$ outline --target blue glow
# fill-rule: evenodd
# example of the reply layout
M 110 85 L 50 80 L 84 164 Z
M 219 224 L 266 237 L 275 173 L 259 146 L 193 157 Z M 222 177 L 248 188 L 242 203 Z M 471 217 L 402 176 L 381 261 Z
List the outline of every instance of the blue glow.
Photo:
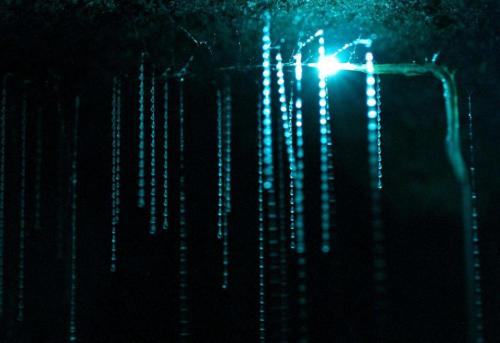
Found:
M 156 128 L 155 105 L 155 75 L 153 71 L 151 80 L 150 103 L 150 118 L 151 122 L 150 145 L 150 188 L 150 227 L 149 234 L 155 234 L 157 229 L 156 206 L 156 188 L 157 184 L 156 179 Z
M 144 120 L 145 113 L 144 90 L 144 51 L 141 55 L 141 58 L 139 70 L 139 133 L 138 170 L 138 207 L 143 208 L 145 205 L 145 141 L 145 118 Z

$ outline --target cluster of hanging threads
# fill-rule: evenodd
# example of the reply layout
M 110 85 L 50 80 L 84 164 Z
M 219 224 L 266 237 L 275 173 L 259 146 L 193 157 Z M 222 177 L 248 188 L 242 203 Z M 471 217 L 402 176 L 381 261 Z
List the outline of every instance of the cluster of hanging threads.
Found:
M 36 147 L 35 154 L 36 152 L 35 163 L 35 202 L 34 206 L 35 210 L 34 219 L 34 226 L 35 230 L 42 230 L 41 217 L 41 199 L 42 167 L 43 142 L 42 129 L 42 111 L 40 107 L 37 112 L 36 123 Z
M 184 154 L 185 150 L 184 127 L 184 89 L 183 85 L 184 81 L 182 78 L 180 81 L 179 98 L 179 168 L 180 172 L 179 187 L 179 228 L 180 226 L 179 237 L 179 295 L 180 315 L 179 319 L 180 333 L 180 340 L 185 342 L 190 335 L 189 328 L 188 282 L 187 237 L 188 234 L 186 224 L 186 206 L 185 183 L 185 163 Z
M 145 112 L 144 91 L 145 93 L 144 82 L 145 79 L 144 74 L 144 51 L 141 55 L 139 70 L 139 110 L 139 119 L 138 154 L 138 207 L 143 208 L 145 205 Z
M 376 81 L 374 71 L 373 55 L 370 51 L 365 54 L 366 68 L 366 85 L 367 107 L 367 131 L 369 168 L 372 212 L 373 248 L 374 262 L 373 262 L 375 297 L 375 307 L 378 335 L 382 335 L 383 329 L 385 324 L 386 300 L 386 290 L 385 286 L 386 272 L 386 266 L 384 246 L 384 234 L 382 229 L 381 208 L 381 190 L 378 185 L 380 180 L 379 178 L 378 133 L 378 111 L 375 85 Z
M 0 107 L 0 180 L 0 317 L 3 317 L 4 311 L 4 247 L 5 225 L 5 166 L 6 158 L 5 160 L 6 138 L 6 126 L 7 104 L 7 77 L 4 75 Z
M 329 181 L 329 150 L 328 141 L 329 143 L 327 112 L 327 98 L 326 75 L 320 68 L 319 73 L 319 112 L 320 134 L 320 166 L 321 188 L 321 218 L 322 238 L 321 249 L 324 254 L 330 252 L 330 204 Z M 319 46 L 318 50 L 320 64 L 325 58 L 325 50 L 323 33 L 321 29 L 317 34 Z
M 481 277 L 480 252 L 479 243 L 477 200 L 476 185 L 475 162 L 475 147 L 473 131 L 472 102 L 469 94 L 468 101 L 468 113 L 467 118 L 468 122 L 469 154 L 469 171 L 471 187 L 472 218 L 473 252 L 474 280 L 474 296 L 475 318 L 477 336 L 476 343 L 480 343 L 484 342 L 484 337 L 482 300 Z
M 303 342 L 307 341 L 307 328 L 306 324 L 307 318 L 307 313 L 306 309 L 307 299 L 306 295 L 307 291 L 306 280 L 306 249 L 304 219 L 304 151 L 303 128 L 302 95 L 302 55 L 300 50 L 303 45 L 299 44 L 299 51 L 295 56 L 296 65 L 295 70 L 295 77 L 296 97 L 295 106 L 296 148 L 297 152 L 295 180 L 296 232 L 297 271 L 298 281 L 298 311 L 300 323 L 299 330 L 299 341 Z
M 77 340 L 76 331 L 76 294 L 77 274 L 76 270 L 77 246 L 77 172 L 78 130 L 78 126 L 80 105 L 80 101 L 79 97 L 75 97 L 75 102 L 73 130 L 72 155 L 71 166 L 71 258 L 70 281 L 70 307 L 69 330 L 69 341 L 73 342 Z
M 157 187 L 156 178 L 156 128 L 155 105 L 155 75 L 153 70 L 151 80 L 150 103 L 150 119 L 151 123 L 150 144 L 150 187 L 150 227 L 149 234 L 155 234 L 157 229 L 156 206 L 156 185 Z
M 168 105 L 169 97 L 169 92 L 168 81 L 166 78 L 164 85 L 164 115 L 163 119 L 164 123 L 163 128 L 163 215 L 163 223 L 162 227 L 164 231 L 168 229 L 168 172 L 168 113 L 169 109 Z
M 383 189 L 383 184 L 382 180 L 383 176 L 382 169 L 382 143 L 381 138 L 382 140 L 381 107 L 381 85 L 380 76 L 376 75 L 376 85 L 377 107 L 377 143 L 378 167 L 377 169 L 378 183 L 377 185 L 379 189 Z
M 117 227 L 119 223 L 120 213 L 120 179 L 121 169 L 120 165 L 121 125 L 121 84 L 118 78 L 113 78 L 112 103 L 111 117 L 112 139 L 112 191 L 111 198 L 112 202 L 111 219 L 111 258 L 110 271 L 115 273 L 117 266 Z
M 19 266 L 17 308 L 17 321 L 21 322 L 24 321 L 24 308 L 25 306 L 24 301 L 25 293 L 24 295 L 25 281 L 25 238 L 26 220 L 25 216 L 26 204 L 26 142 L 27 116 L 27 107 L 26 90 L 24 90 L 23 94 L 21 116 L 21 160 L 20 175 L 21 181 L 20 188 L 19 221 Z

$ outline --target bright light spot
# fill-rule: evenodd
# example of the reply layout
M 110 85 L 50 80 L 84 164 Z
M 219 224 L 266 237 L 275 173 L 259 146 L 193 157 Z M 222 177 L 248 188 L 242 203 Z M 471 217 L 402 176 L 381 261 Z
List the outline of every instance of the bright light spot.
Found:
M 325 56 L 321 58 L 320 59 L 317 65 L 320 74 L 327 76 L 336 74 L 341 68 L 341 64 L 337 59 L 335 56 Z

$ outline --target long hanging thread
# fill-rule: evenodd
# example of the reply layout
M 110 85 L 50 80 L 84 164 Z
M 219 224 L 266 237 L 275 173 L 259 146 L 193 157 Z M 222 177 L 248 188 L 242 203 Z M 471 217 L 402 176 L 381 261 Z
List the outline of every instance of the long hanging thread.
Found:
M 224 187 L 223 154 L 223 117 L 222 98 L 221 91 L 217 89 L 217 144 L 218 186 L 218 200 L 217 223 L 217 235 L 218 239 L 222 239 L 223 229 L 224 203 L 224 192 L 223 185 Z
M 294 105 L 294 84 L 292 80 L 290 87 L 290 94 L 288 110 L 288 116 L 290 135 L 291 143 L 293 151 L 294 166 L 290 170 L 291 174 L 289 186 L 289 196 L 290 216 L 290 236 L 289 240 L 290 244 L 290 249 L 295 250 L 296 246 L 296 235 L 295 220 L 296 216 L 295 203 L 295 188 L 296 168 L 297 170 L 296 161 L 296 155 L 294 145 Z
M 77 258 L 77 187 L 78 175 L 77 171 L 78 143 L 78 126 L 79 116 L 80 100 L 78 96 L 75 99 L 75 107 L 73 129 L 72 156 L 71 167 L 71 258 L 70 281 L 70 299 L 69 303 L 70 307 L 69 328 L 69 341 L 73 342 L 77 340 L 76 329 L 76 299 L 77 277 L 77 264 L 76 266 Z
M 181 78 L 180 82 L 179 97 L 179 170 L 180 174 L 179 179 L 179 262 L 179 304 L 180 308 L 179 327 L 180 341 L 186 341 L 190 335 L 189 328 L 189 323 L 188 286 L 188 260 L 187 252 L 188 248 L 187 243 L 188 234 L 186 224 L 186 205 L 185 182 L 185 167 L 184 154 L 185 150 L 184 125 L 184 86 L 183 88 L 184 79 Z
M 264 185 L 267 207 L 268 243 L 269 281 L 269 320 L 267 324 L 269 328 L 268 335 L 270 339 L 276 339 L 275 335 L 279 332 L 275 329 L 280 325 L 276 325 L 275 320 L 279 318 L 279 299 L 280 289 L 279 266 L 279 232 L 277 220 L 276 187 L 274 177 L 274 166 L 273 139 L 272 135 L 273 131 L 271 103 L 271 56 L 270 52 L 271 48 L 270 29 L 271 23 L 270 14 L 266 12 L 265 17 L 265 25 L 263 29 L 262 47 L 263 51 L 262 55 L 263 59 L 263 114 L 264 174 Z
M 383 180 L 382 161 L 382 131 L 381 104 L 382 106 L 381 99 L 381 85 L 380 76 L 376 75 L 376 87 L 377 109 L 377 153 L 378 159 L 377 157 L 378 164 L 377 173 L 378 181 L 377 185 L 378 189 L 382 189 L 383 185 L 382 178 Z
M 219 89 L 217 92 L 217 118 L 218 160 L 218 230 L 217 234 L 218 238 L 222 240 L 222 288 L 226 289 L 228 285 L 228 239 L 227 234 L 228 218 L 228 176 L 227 178 L 228 169 L 227 165 L 230 161 L 227 156 L 228 150 L 228 146 L 230 142 L 227 137 L 227 112 L 231 108 L 227 109 L 226 89 L 224 89 L 222 93 Z
M 144 51 L 141 55 L 139 70 L 139 116 L 138 151 L 138 202 L 137 204 L 139 208 L 143 208 L 145 205 L 145 137 L 145 109 L 144 94 L 145 90 L 144 85 Z
M 475 157 L 475 146 L 473 130 L 472 104 L 471 95 L 468 96 L 468 113 L 467 117 L 468 121 L 469 155 L 469 169 L 471 188 L 472 218 L 473 251 L 474 281 L 474 295 L 475 319 L 477 336 L 476 343 L 483 343 L 484 339 L 483 314 L 481 280 L 480 248 L 479 243 L 479 232 L 477 204 Z
M 168 210 L 169 204 L 168 193 L 168 116 L 169 108 L 168 104 L 169 98 L 169 93 L 168 80 L 165 80 L 164 87 L 164 101 L 163 132 L 163 215 L 162 213 L 163 220 L 163 224 L 162 226 L 163 230 L 167 230 L 169 225 L 168 224 Z
M 229 234 L 228 236 L 229 228 L 229 216 L 231 209 L 231 131 L 232 109 L 232 101 L 230 88 L 228 84 L 224 88 L 224 108 L 223 127 L 224 135 L 223 154 L 224 156 L 223 161 L 224 183 L 224 216 L 222 238 L 222 246 L 223 264 L 222 287 L 223 289 L 227 289 L 228 285 L 229 271 Z
M 24 322 L 24 309 L 25 305 L 24 301 L 25 294 L 24 290 L 25 284 L 25 238 L 26 220 L 25 216 L 26 204 L 26 138 L 27 116 L 27 107 L 26 90 L 24 90 L 22 102 L 21 119 L 21 152 L 20 163 L 21 161 L 20 174 L 21 181 L 20 188 L 19 221 L 19 266 L 18 285 L 17 308 L 17 322 Z
M 266 327 L 265 322 L 265 307 L 266 303 L 265 298 L 265 237 L 264 214 L 264 196 L 263 173 L 263 157 L 262 128 L 262 94 L 259 96 L 257 116 L 258 120 L 257 125 L 257 143 L 258 165 L 258 271 L 259 303 L 259 342 L 265 342 L 266 335 L 265 330 Z
M 156 179 L 156 128 L 155 105 L 155 75 L 153 71 L 151 79 L 150 104 L 150 119 L 151 123 L 150 144 L 150 187 L 150 227 L 149 234 L 155 234 L 157 229 L 156 206 L 156 190 L 157 186 Z
M 278 135 L 278 143 L 279 183 L 280 243 L 280 279 L 281 287 L 280 291 L 281 297 L 281 302 L 280 306 L 281 310 L 281 341 L 288 341 L 288 317 L 289 308 L 288 304 L 287 255 L 287 223 L 292 234 L 294 231 L 294 195 L 293 190 L 295 167 L 295 154 L 293 146 L 293 139 L 290 118 L 288 111 L 282 59 L 281 53 L 279 51 L 276 56 L 277 66 L 277 78 L 280 108 L 282 125 L 280 130 L 284 135 Z M 285 146 L 288 159 L 288 170 L 287 177 L 289 181 L 289 195 L 285 196 L 285 182 L 284 168 L 285 164 L 282 160 L 283 154 L 283 141 Z M 285 217 L 285 199 L 288 199 L 288 223 Z
M 5 169 L 6 130 L 7 102 L 7 78 L 5 75 L 3 79 L 2 97 L 0 107 L 0 180 L 0 317 L 3 317 L 4 311 L 4 246 L 5 224 Z
M 111 121 L 112 137 L 112 191 L 111 198 L 112 202 L 111 221 L 111 256 L 110 271 L 115 272 L 117 268 L 117 227 L 119 223 L 120 213 L 120 179 L 121 170 L 120 163 L 121 157 L 120 153 L 121 137 L 121 86 L 120 81 L 116 78 L 113 79 L 112 102 Z
M 377 326 L 377 334 L 379 339 L 383 339 L 385 322 L 386 322 L 386 288 L 385 284 L 386 276 L 386 265 L 384 244 L 385 240 L 382 224 L 381 213 L 381 190 L 378 186 L 379 182 L 378 145 L 378 123 L 377 119 L 378 115 L 375 84 L 376 86 L 376 80 L 374 74 L 373 53 L 367 52 L 365 56 L 366 66 L 367 126 L 367 131 L 368 151 L 371 198 L 373 241 L 373 263 L 375 298 L 375 315 Z
M 329 150 L 328 141 L 329 143 L 327 112 L 327 99 L 326 74 L 320 70 L 319 73 L 319 112 L 320 134 L 320 166 L 321 188 L 321 218 L 322 238 L 321 249 L 323 253 L 327 253 L 331 251 L 330 232 L 330 204 L 329 181 L 329 155 L 328 157 Z M 321 30 L 318 39 L 319 45 L 318 52 L 320 61 L 325 60 L 325 53 L 324 38 Z
M 295 116 L 297 156 L 295 182 L 296 230 L 296 251 L 297 255 L 298 303 L 298 316 L 300 325 L 298 331 L 300 342 L 307 342 L 307 307 L 306 262 L 306 248 L 305 237 L 304 214 L 304 144 L 303 136 L 302 93 L 302 55 L 300 50 L 303 45 L 299 44 L 299 51 L 295 56 L 296 63 L 295 72 L 296 99 L 295 106 L 296 111 Z
M 41 230 L 42 228 L 41 217 L 42 197 L 41 193 L 42 175 L 43 144 L 42 125 L 42 111 L 40 107 L 37 112 L 36 123 L 36 146 L 35 151 L 36 155 L 35 160 L 35 194 L 34 201 L 35 199 L 34 210 L 34 226 L 35 230 Z

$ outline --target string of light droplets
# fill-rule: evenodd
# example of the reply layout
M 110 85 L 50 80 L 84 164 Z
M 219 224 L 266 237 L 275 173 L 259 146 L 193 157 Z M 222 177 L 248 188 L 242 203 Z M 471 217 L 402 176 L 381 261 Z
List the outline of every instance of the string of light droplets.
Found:
M 330 204 L 329 181 L 329 158 L 328 154 L 329 150 L 328 141 L 329 141 L 328 134 L 327 105 L 326 73 L 320 68 L 318 73 L 319 77 L 319 112 L 320 134 L 320 168 L 321 190 L 321 219 L 322 237 L 321 250 L 323 253 L 327 253 L 331 251 L 330 243 Z M 325 60 L 325 44 L 322 30 L 319 30 L 316 34 L 319 46 L 318 51 L 320 63 Z
M 386 288 L 385 284 L 386 274 L 385 247 L 384 246 L 385 239 L 382 226 L 381 209 L 381 191 L 379 184 L 378 125 L 378 111 L 375 86 L 376 82 L 374 71 L 373 54 L 369 51 L 365 54 L 366 70 L 367 128 L 369 177 L 371 196 L 372 233 L 373 241 L 373 272 L 375 295 L 375 306 L 378 335 L 382 335 L 384 330 L 386 311 Z
M 258 165 L 258 271 L 259 303 L 259 342 L 265 342 L 265 330 L 266 326 L 265 321 L 265 303 L 266 305 L 265 296 L 265 238 L 264 215 L 264 204 L 263 167 L 263 151 L 262 132 L 263 134 L 262 125 L 262 95 L 259 95 L 257 114 L 257 143 Z
M 475 319 L 477 335 L 476 339 L 476 343 L 484 343 L 483 308 L 481 282 L 480 246 L 479 245 L 479 229 L 478 218 L 477 201 L 475 155 L 475 147 L 473 126 L 472 105 L 471 95 L 469 93 L 468 102 L 468 112 L 467 119 L 468 123 L 469 153 L 469 171 L 471 187 L 472 218 L 473 252 L 474 282 L 474 293 Z
M 157 187 L 156 178 L 156 128 L 155 105 L 155 74 L 153 70 L 151 78 L 150 103 L 150 118 L 151 124 L 150 131 L 150 222 L 149 220 L 150 227 L 149 234 L 155 234 L 157 229 L 156 206 L 156 185 Z
M 223 151 L 224 159 L 223 157 L 224 185 L 224 222 L 222 236 L 222 240 L 223 250 L 222 248 L 223 262 L 222 289 L 227 289 L 228 285 L 229 271 L 229 215 L 231 211 L 231 131 L 232 109 L 232 103 L 231 90 L 229 85 L 229 81 L 226 80 L 226 84 L 224 88 L 224 116 L 223 120 L 224 142 Z
M 305 236 L 304 215 L 304 154 L 302 96 L 302 56 L 301 52 L 302 44 L 299 42 L 299 51 L 294 57 L 296 62 L 295 67 L 295 80 L 296 94 L 295 109 L 296 145 L 297 154 L 296 165 L 295 185 L 296 227 L 296 250 L 297 254 L 298 300 L 298 313 L 300 322 L 299 333 L 299 340 L 303 342 L 307 340 L 307 297 L 306 250 Z
M 179 304 L 180 308 L 179 323 L 180 329 L 179 333 L 181 342 L 186 341 L 190 335 L 189 326 L 188 287 L 188 267 L 187 252 L 188 248 L 187 243 L 188 234 L 186 224 L 186 205 L 185 182 L 185 161 L 184 154 L 185 150 L 184 125 L 185 114 L 184 91 L 184 79 L 181 77 L 179 84 L 179 171 L 180 175 L 179 178 Z
M 138 202 L 137 204 L 139 208 L 145 207 L 145 112 L 144 91 L 145 93 L 144 82 L 145 79 L 144 74 L 144 51 L 141 55 L 139 70 L 139 96 L 138 94 L 139 101 L 139 105 L 138 112 L 139 110 L 138 139 Z
M 168 196 L 168 137 L 168 116 L 169 108 L 168 104 L 169 98 L 169 93 L 168 80 L 165 80 L 164 87 L 164 115 L 163 119 L 164 123 L 163 130 L 163 227 L 162 225 L 163 230 L 167 230 L 169 225 L 168 224 L 168 209 L 169 205 Z

